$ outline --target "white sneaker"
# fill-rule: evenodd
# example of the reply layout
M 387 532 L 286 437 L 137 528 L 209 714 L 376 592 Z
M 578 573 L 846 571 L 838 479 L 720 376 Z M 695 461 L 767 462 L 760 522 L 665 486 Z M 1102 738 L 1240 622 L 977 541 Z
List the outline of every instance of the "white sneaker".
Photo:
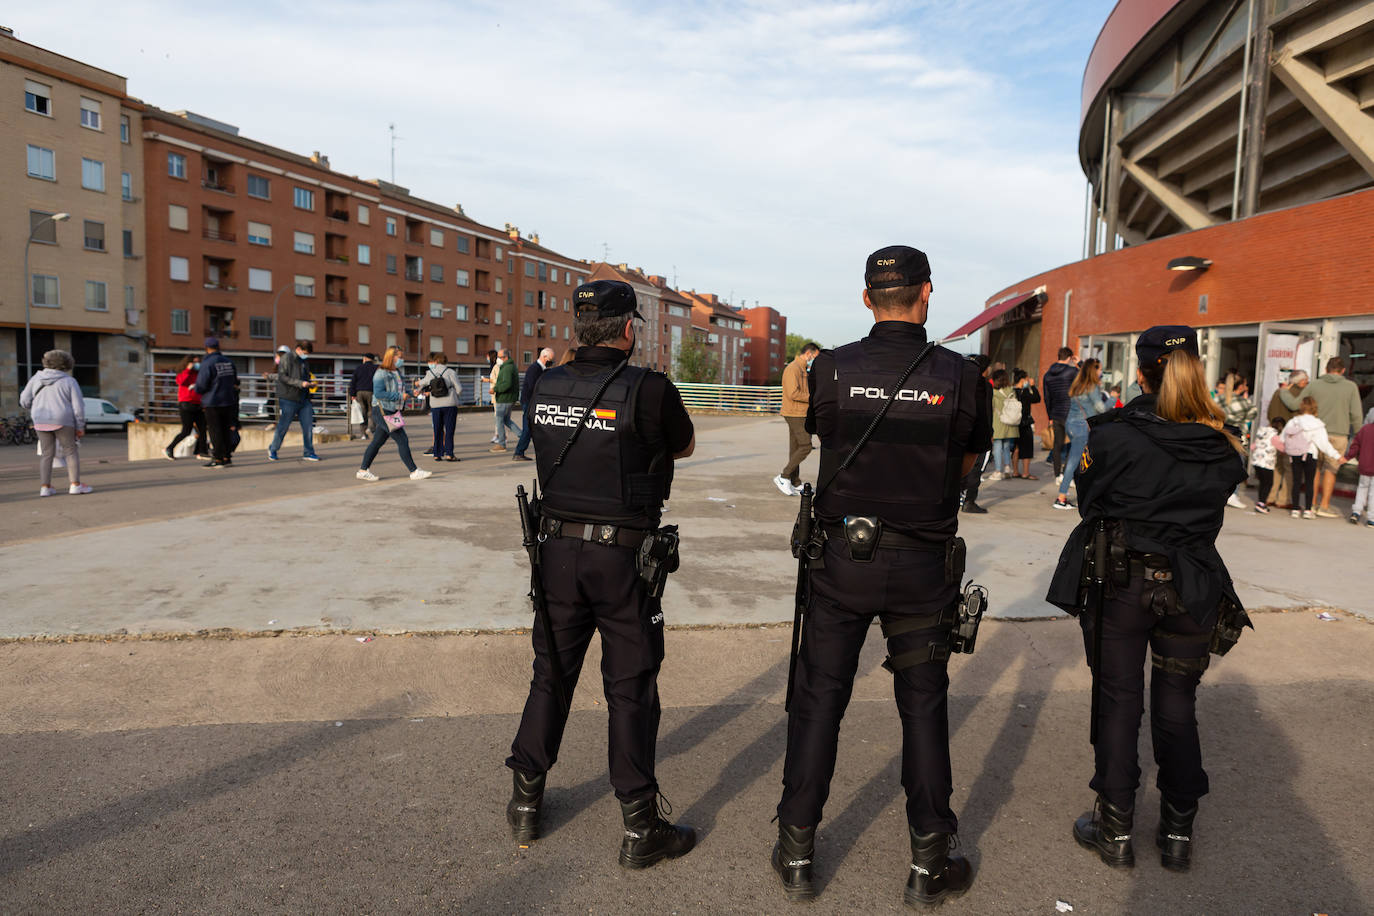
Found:
M 57 489 L 50 486 L 45 486 L 40 488 L 40 497 L 48 497 L 57 495 Z
M 793 496 L 798 494 L 798 491 L 793 487 L 788 479 L 780 475 L 773 477 L 773 482 L 783 495 Z
M 368 481 L 378 481 L 380 478 L 368 469 L 359 469 L 355 475 L 358 479 Z
M 1062 473 L 1055 476 L 1055 481 L 1056 485 L 1062 485 L 1063 475 Z
M 410 479 L 415 480 L 421 480 L 433 476 L 433 472 L 423 469 L 418 469 L 410 473 Z
M 1309 509 L 1310 510 L 1304 510 L 1302 516 L 1303 519 L 1312 519 L 1316 517 L 1314 511 Z
M 74 484 L 69 486 L 69 490 L 68 491 L 70 495 L 81 495 L 91 493 L 94 489 L 90 485 L 80 484 Z
M 1298 509 L 1292 509 L 1290 512 L 1290 517 L 1295 518 L 1301 518 L 1301 511 Z
M 1003 473 L 999 471 L 994 471 L 982 477 L 981 480 L 985 482 L 998 481 L 1002 480 L 1004 477 Z
M 1227 506 L 1235 508 L 1247 508 L 1248 504 L 1243 501 L 1233 492 L 1228 498 L 1227 502 Z

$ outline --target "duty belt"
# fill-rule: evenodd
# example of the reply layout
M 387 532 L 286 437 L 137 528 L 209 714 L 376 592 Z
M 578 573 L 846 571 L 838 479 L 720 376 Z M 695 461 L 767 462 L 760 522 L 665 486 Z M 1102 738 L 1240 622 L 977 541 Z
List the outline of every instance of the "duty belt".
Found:
M 928 540 L 919 539 L 884 528 L 878 532 L 877 542 L 872 546 L 892 549 L 915 550 L 934 552 L 942 552 L 947 549 L 944 541 L 933 543 Z M 830 537 L 845 541 L 846 537 L 845 527 L 842 523 L 822 522 L 819 527 Z
M 1141 578 L 1151 582 L 1171 582 L 1174 574 L 1169 566 L 1169 558 L 1165 555 L 1128 552 L 1126 557 L 1128 572 L 1131 579 Z
M 604 545 L 638 549 L 652 532 L 646 530 L 627 528 L 611 524 L 599 523 L 586 523 L 566 521 L 545 515 L 540 519 L 539 528 L 541 538 L 552 538 L 556 537 L 571 538 Z

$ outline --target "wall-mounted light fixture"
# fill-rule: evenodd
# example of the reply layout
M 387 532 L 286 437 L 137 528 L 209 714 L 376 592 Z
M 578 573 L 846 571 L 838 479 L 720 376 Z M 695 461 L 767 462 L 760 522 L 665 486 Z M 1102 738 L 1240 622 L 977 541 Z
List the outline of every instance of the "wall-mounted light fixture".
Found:
M 1185 256 L 1172 259 L 1168 263 L 1168 269 L 1172 271 L 1206 271 L 1212 264 L 1211 259 L 1189 256 Z

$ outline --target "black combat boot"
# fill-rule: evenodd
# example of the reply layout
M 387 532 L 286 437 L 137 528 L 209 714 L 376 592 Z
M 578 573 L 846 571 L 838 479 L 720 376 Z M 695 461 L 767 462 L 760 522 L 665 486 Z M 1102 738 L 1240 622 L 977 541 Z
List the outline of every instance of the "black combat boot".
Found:
M 656 796 L 621 803 L 625 830 L 618 862 L 625 868 L 638 869 L 648 867 L 666 858 L 674 858 L 684 855 L 693 849 L 696 839 L 695 829 L 689 827 L 671 824 L 660 815 Z M 671 808 L 664 799 L 664 812 L 671 815 Z
M 511 827 L 513 837 L 521 846 L 527 846 L 539 837 L 540 819 L 540 810 L 545 786 L 546 774 L 528 775 L 518 770 L 513 770 L 513 793 L 507 807 L 507 820 Z
M 1161 799 L 1160 817 L 1156 842 L 1161 851 L 1161 863 L 1165 869 L 1182 872 L 1189 870 L 1192 844 L 1192 828 L 1197 809 L 1196 804 L 1184 812 L 1173 807 L 1167 800 Z
M 1134 854 L 1131 836 L 1133 811 L 1119 809 L 1099 795 L 1095 804 L 1093 812 L 1084 814 L 1077 819 L 1073 828 L 1074 839 L 1083 847 L 1095 851 L 1107 865 L 1118 868 L 1130 868 L 1134 866 Z
M 779 823 L 779 839 L 772 851 L 772 867 L 779 874 L 788 900 L 812 900 L 816 895 L 812 874 L 812 866 L 816 828 L 790 826 Z
M 949 850 L 958 844 L 954 834 L 942 833 L 919 833 L 913 828 L 909 828 L 912 853 L 912 861 L 904 899 L 907 906 L 934 905 L 962 895 L 970 888 L 973 878 L 973 868 L 964 856 L 949 856 Z

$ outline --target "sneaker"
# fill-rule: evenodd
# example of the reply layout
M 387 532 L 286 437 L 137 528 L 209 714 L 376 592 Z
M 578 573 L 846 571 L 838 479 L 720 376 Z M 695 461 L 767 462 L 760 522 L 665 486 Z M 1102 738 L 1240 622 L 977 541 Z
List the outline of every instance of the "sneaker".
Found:
M 423 451 L 421 455 L 428 457 L 433 456 L 433 446 Z
M 1370 528 L 1374 528 L 1374 517 L 1366 519 L 1365 526 Z
M 40 497 L 48 497 L 56 495 L 58 491 L 53 487 L 49 486 L 45 486 L 40 488 Z
M 276 452 L 269 451 L 267 456 L 269 461 L 274 461 L 274 462 L 279 460 L 278 456 Z
M 172 449 L 170 446 L 164 449 L 164 455 L 167 460 L 176 460 Z
M 1264 514 L 1268 514 L 1270 510 L 1266 504 L 1262 503 L 1257 503 L 1254 508 L 1257 513 Z
M 512 460 L 519 461 L 533 461 L 533 459 L 526 455 L 516 453 L 512 456 Z
M 433 476 L 433 472 L 428 470 L 417 469 L 409 474 L 411 480 L 421 480 Z
M 448 462 L 458 462 L 463 460 L 452 455 L 448 455 L 450 456 L 445 456 L 444 460 Z
M 71 484 L 68 491 L 72 495 L 81 495 L 91 493 L 94 489 L 89 485 L 81 484 Z
M 1060 510 L 1069 510 L 1075 508 L 1073 504 L 1067 500 L 1061 501 L 1057 499 L 1052 503 L 1053 508 Z
M 368 469 L 359 469 L 354 476 L 358 479 L 368 481 L 378 481 L 380 478 Z
M 320 462 L 322 459 L 317 455 L 315 454 L 303 455 L 303 460 L 313 462 Z
M 1322 518 L 1335 518 L 1339 517 L 1339 513 L 1327 508 L 1319 508 L 1315 510 L 1315 516 Z
M 982 477 L 981 480 L 987 482 L 1003 480 L 1004 476 L 1003 473 L 999 471 L 994 471 Z
M 797 495 L 797 491 L 792 486 L 788 479 L 778 474 L 772 481 L 782 494 L 789 496 Z
M 1290 517 L 1295 518 L 1301 518 L 1301 510 L 1295 508 L 1290 511 Z
M 498 438 L 494 436 L 490 441 L 493 444 L 498 442 Z
M 1063 475 L 1062 473 L 1055 476 L 1055 482 L 1056 486 L 1062 485 Z
M 975 502 L 971 501 L 965 501 L 962 511 L 969 514 L 987 514 L 988 510 Z
M 1244 502 L 1233 492 L 1228 498 L 1226 505 L 1235 508 L 1246 508 L 1247 504 Z
M 1352 512 L 1348 517 L 1348 521 L 1352 524 L 1358 524 L 1359 520 L 1359 513 Z
M 1316 515 L 1313 510 L 1304 510 L 1302 514 L 1302 519 L 1313 519 Z
M 218 460 L 213 459 L 201 466 L 205 468 L 220 468 L 225 466 L 225 463 Z M 274 457 L 270 460 L 276 460 Z
M 492 446 L 489 450 L 489 452 L 496 453 L 506 452 L 508 450 L 506 446 L 498 444 Z

